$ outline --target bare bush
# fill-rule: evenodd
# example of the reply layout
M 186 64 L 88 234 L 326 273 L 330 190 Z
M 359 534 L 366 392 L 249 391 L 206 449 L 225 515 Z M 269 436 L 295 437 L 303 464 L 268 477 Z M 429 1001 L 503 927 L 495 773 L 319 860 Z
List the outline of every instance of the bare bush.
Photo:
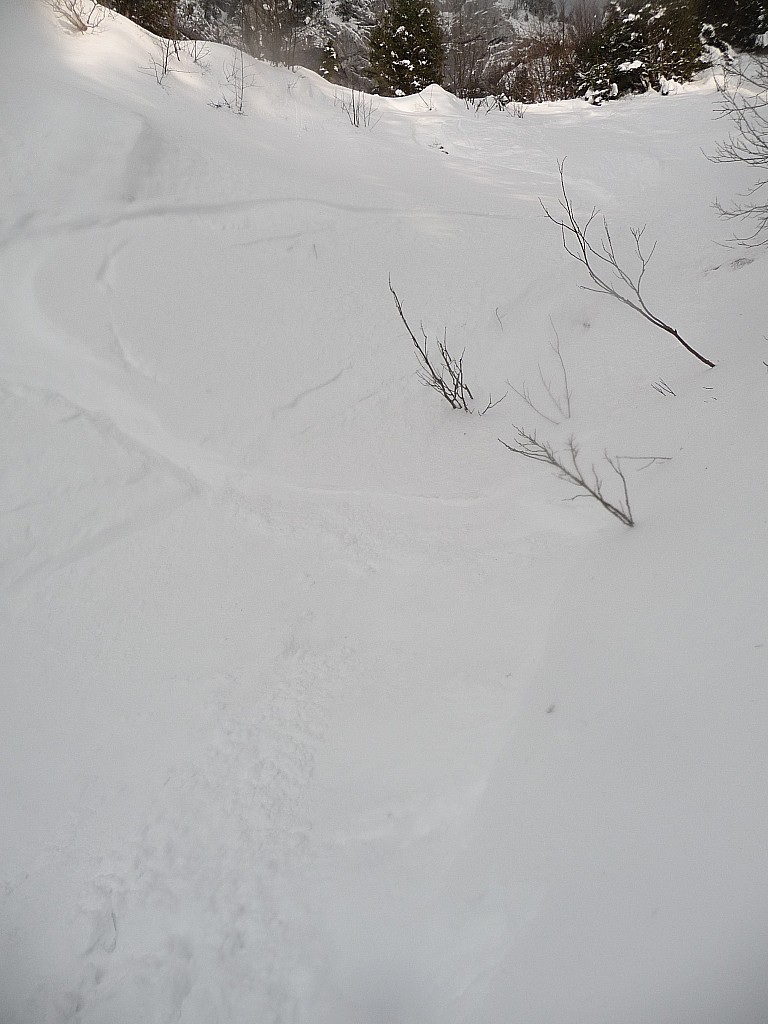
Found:
M 718 147 L 712 159 L 716 162 L 745 164 L 758 170 L 758 180 L 739 201 L 731 205 L 715 204 L 723 216 L 737 220 L 754 222 L 754 230 L 743 236 L 737 236 L 735 240 L 744 245 L 768 245 L 768 141 L 768 58 L 760 57 L 728 68 L 718 83 L 720 98 L 720 114 L 731 119 L 736 131 Z
M 222 95 L 221 100 L 210 104 L 217 109 L 226 108 L 240 115 L 244 115 L 244 92 L 254 84 L 253 80 L 246 74 L 245 57 L 243 50 L 238 48 L 233 54 L 231 60 L 224 64 L 223 71 L 225 86 L 225 91 Z
M 540 199 L 546 217 L 560 228 L 563 246 L 568 255 L 584 266 L 592 282 L 592 286 L 582 285 L 585 290 L 609 296 L 632 309 L 653 325 L 673 337 L 689 352 L 710 368 L 716 365 L 690 345 L 675 329 L 649 309 L 642 294 L 643 279 L 656 248 L 655 241 L 648 251 L 643 250 L 643 236 L 645 228 L 629 228 L 633 240 L 637 267 L 632 274 L 620 264 L 606 219 L 602 217 L 602 236 L 594 244 L 589 234 L 599 212 L 595 207 L 583 224 L 578 221 L 564 185 L 564 161 L 558 164 L 562 196 L 560 203 L 562 215 L 554 216 Z
M 514 61 L 500 73 L 494 93 L 502 94 L 512 102 L 533 103 L 562 100 L 573 97 L 577 92 L 577 60 L 575 47 L 566 23 L 540 22 L 529 28 L 516 43 Z
M 378 123 L 378 119 L 374 120 L 376 109 L 374 97 L 352 86 L 347 96 L 340 96 L 340 102 L 341 108 L 347 116 L 351 125 L 357 128 L 363 127 L 371 129 Z
M 160 38 L 156 40 L 157 46 L 156 53 L 151 53 L 149 58 L 150 62 L 149 70 L 153 73 L 158 84 L 162 85 L 166 76 L 170 71 L 170 60 L 174 52 L 178 58 L 178 45 L 175 41 L 168 38 Z
M 224 66 L 224 76 L 228 89 L 228 96 L 224 97 L 224 104 L 239 114 L 243 114 L 244 94 L 246 86 L 243 49 L 238 49 L 233 55 L 231 63 Z
M 482 112 L 487 114 L 494 110 L 508 113 L 520 119 L 524 118 L 527 106 L 522 102 L 511 100 L 502 93 L 499 93 L 472 99 L 465 99 L 465 103 L 468 109 L 472 109 L 478 115 Z
M 579 448 L 573 436 L 568 441 L 565 452 L 558 453 L 549 442 L 539 440 L 535 431 L 531 432 L 516 426 L 518 441 L 510 444 L 499 438 L 500 443 L 511 452 L 552 467 L 559 478 L 576 487 L 580 491 L 573 498 L 588 497 L 596 501 L 608 512 L 629 528 L 635 525 L 629 498 L 627 483 L 619 458 L 604 453 L 604 460 L 621 483 L 621 497 L 611 500 L 604 493 L 604 483 L 593 463 L 587 474 L 579 464 Z
M 107 13 L 106 9 L 96 0 L 48 0 L 50 7 L 68 27 L 75 31 L 83 33 L 96 28 L 101 24 Z
M 420 323 L 421 341 L 417 338 L 406 318 L 399 298 L 389 279 L 389 286 L 398 314 L 412 341 L 420 367 L 419 378 L 424 385 L 437 391 L 453 409 L 469 412 L 468 400 L 474 400 L 471 390 L 464 380 L 463 359 L 463 352 L 457 360 L 448 349 L 445 335 L 442 341 L 438 340 L 439 362 L 433 360 L 429 353 L 429 345 L 426 333 Z
M 481 96 L 484 90 L 483 73 L 489 50 L 489 42 L 500 30 L 493 12 L 488 9 L 480 9 L 470 0 L 462 0 L 453 12 L 447 14 L 445 29 L 446 52 L 445 75 L 447 86 L 450 91 L 463 98 L 475 98 Z
M 208 69 L 207 61 L 210 51 L 205 41 L 197 39 L 187 40 L 184 47 L 194 63 L 204 70 Z

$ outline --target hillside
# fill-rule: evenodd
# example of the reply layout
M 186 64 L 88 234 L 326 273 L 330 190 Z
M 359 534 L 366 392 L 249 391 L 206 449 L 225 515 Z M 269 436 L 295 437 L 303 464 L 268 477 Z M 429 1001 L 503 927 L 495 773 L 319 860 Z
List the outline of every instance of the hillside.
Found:
M 309 72 L 248 63 L 242 117 L 226 107 L 232 51 L 210 43 L 203 68 L 187 57 L 158 85 L 154 39 L 118 16 L 85 35 L 68 34 L 44 6 L 9 0 L 0 12 L 0 414 L 5 455 L 0 474 L 0 757 L 0 1020 L 16 1024 L 762 1024 L 768 1019 L 766 841 L 768 834 L 768 347 L 765 312 L 768 249 L 728 248 L 729 227 L 711 206 L 749 187 L 749 171 L 706 159 L 726 133 L 712 79 L 598 107 L 576 101 L 480 115 L 436 86 L 408 99 L 375 99 L 369 130 L 349 123 L 349 94 Z M 580 287 L 589 283 L 540 207 L 557 211 L 561 160 L 569 195 L 580 218 L 599 207 L 627 264 L 635 224 L 658 244 L 644 282 L 649 304 L 717 365 L 710 370 L 628 308 Z M 614 500 L 622 488 L 603 456 L 619 457 L 636 525 L 630 530 L 538 463 L 509 453 L 521 426 L 562 452 L 572 436 Z M 392 302 L 390 279 L 411 325 L 462 357 L 475 411 L 457 412 L 419 381 L 413 346 Z M 570 418 L 546 396 L 565 393 L 557 337 L 571 395 Z

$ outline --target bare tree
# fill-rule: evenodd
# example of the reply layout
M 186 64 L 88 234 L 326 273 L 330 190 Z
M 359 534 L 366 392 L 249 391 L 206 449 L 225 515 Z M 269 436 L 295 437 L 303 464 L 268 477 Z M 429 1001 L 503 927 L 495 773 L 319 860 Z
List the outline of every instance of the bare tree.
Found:
M 446 62 L 445 71 L 450 90 L 460 97 L 473 99 L 480 96 L 483 91 L 483 68 L 488 56 L 489 46 L 489 39 L 493 37 L 494 25 L 489 10 L 478 10 L 476 4 L 463 0 L 449 19 L 446 31 Z
M 534 21 L 514 40 L 508 59 L 497 66 L 496 72 L 488 82 L 494 94 L 502 94 L 509 100 L 525 103 L 534 103 L 572 98 L 578 91 L 578 61 L 570 27 L 562 18 L 558 21 Z
M 573 41 L 577 48 L 582 47 L 595 37 L 601 29 L 604 15 L 604 5 L 598 0 L 575 0 L 571 3 L 569 15 L 570 25 Z
M 564 453 L 557 453 L 549 442 L 539 441 L 535 431 L 531 432 L 517 426 L 518 441 L 511 445 L 499 438 L 500 443 L 511 452 L 532 460 L 550 465 L 559 478 L 573 485 L 581 492 L 573 497 L 589 497 L 595 500 L 608 512 L 626 526 L 631 527 L 635 524 L 628 493 L 627 482 L 618 457 L 611 457 L 605 452 L 604 457 L 607 464 L 620 481 L 622 497 L 612 500 L 607 499 L 603 489 L 604 484 L 594 464 L 587 474 L 579 464 L 579 447 L 572 435 Z
M 631 274 L 620 264 L 606 219 L 602 217 L 602 237 L 594 244 L 589 233 L 599 214 L 595 207 L 583 224 L 578 221 L 566 189 L 564 179 L 564 160 L 558 163 L 562 197 L 559 204 L 562 214 L 554 216 L 540 199 L 541 205 L 547 218 L 560 228 L 564 250 L 585 268 L 592 282 L 592 286 L 580 286 L 586 290 L 609 296 L 632 309 L 653 325 L 672 336 L 689 352 L 707 366 L 714 367 L 714 363 L 695 349 L 670 325 L 649 309 L 642 294 L 643 279 L 656 248 L 655 241 L 648 251 L 643 250 L 643 236 L 645 228 L 629 228 L 634 244 L 637 269 Z
M 389 287 L 398 313 L 412 341 L 420 365 L 419 378 L 424 385 L 435 390 L 447 401 L 451 408 L 470 412 L 467 400 L 474 400 L 471 390 L 464 380 L 463 361 L 464 352 L 457 360 L 448 350 L 445 337 L 437 342 L 440 362 L 433 361 L 429 353 L 427 334 L 420 324 L 422 339 L 418 339 L 407 321 L 399 298 L 389 279 Z
M 716 162 L 729 163 L 742 163 L 758 170 L 758 181 L 733 205 L 715 204 L 721 214 L 732 219 L 754 222 L 754 230 L 744 236 L 737 236 L 736 241 L 745 245 L 763 245 L 768 243 L 768 57 L 759 57 L 727 69 L 718 84 L 721 99 L 720 114 L 732 120 L 735 130 L 723 144 L 719 145 L 712 159 Z

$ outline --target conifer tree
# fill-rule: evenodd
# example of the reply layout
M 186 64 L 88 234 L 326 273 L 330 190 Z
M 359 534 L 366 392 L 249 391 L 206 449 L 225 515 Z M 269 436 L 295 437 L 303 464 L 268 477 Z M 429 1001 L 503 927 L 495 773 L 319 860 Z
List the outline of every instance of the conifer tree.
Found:
M 408 95 L 418 92 L 432 83 L 442 84 L 443 62 L 443 41 L 436 11 L 429 0 L 392 0 L 370 34 L 370 59 L 371 71 L 381 92 L 386 95 Z
M 700 57 L 702 49 L 699 33 L 698 4 L 687 0 L 609 0 L 602 30 L 581 55 L 582 75 L 586 87 L 599 96 L 645 91 L 650 87 L 658 88 L 665 79 L 689 80 L 701 67 Z
M 719 45 L 726 43 L 738 49 L 747 50 L 755 49 L 759 37 L 768 32 L 768 0 L 702 0 L 702 18 L 705 24 L 711 27 L 713 42 Z

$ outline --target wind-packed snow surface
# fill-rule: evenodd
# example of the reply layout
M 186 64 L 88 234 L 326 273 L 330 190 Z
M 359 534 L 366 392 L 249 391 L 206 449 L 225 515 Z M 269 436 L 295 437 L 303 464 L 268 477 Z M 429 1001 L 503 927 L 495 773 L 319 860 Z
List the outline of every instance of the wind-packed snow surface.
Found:
M 766 321 L 768 250 L 727 249 L 728 228 L 711 208 L 751 184 L 748 172 L 706 160 L 725 132 L 712 82 L 596 108 L 577 102 L 480 115 L 436 87 L 408 100 L 375 100 L 371 128 L 355 129 L 344 110 L 350 96 L 307 72 L 248 65 L 244 117 L 224 107 L 230 51 L 211 45 L 203 68 L 184 55 L 159 86 L 152 65 L 158 43 L 120 17 L 83 36 L 67 33 L 46 8 L 14 0 L 2 4 L 0 79 L 0 299 L 2 770 L 0 793 L 0 1019 L 20 1024 L 763 1024 L 768 1020 L 768 387 Z M 580 218 L 599 206 L 627 262 L 633 224 L 660 241 L 644 283 L 649 304 L 717 365 L 712 371 L 622 305 L 592 292 L 538 202 L 556 211 L 562 158 L 570 197 Z M 603 453 L 620 457 L 637 526 L 629 530 L 540 465 L 509 453 L 517 424 L 562 451 L 572 434 L 612 500 L 622 493 Z M 475 413 L 456 412 L 419 382 L 413 348 L 388 291 L 389 276 L 411 324 L 463 356 Z M 555 331 L 573 395 L 570 419 L 546 396 L 565 397 Z

